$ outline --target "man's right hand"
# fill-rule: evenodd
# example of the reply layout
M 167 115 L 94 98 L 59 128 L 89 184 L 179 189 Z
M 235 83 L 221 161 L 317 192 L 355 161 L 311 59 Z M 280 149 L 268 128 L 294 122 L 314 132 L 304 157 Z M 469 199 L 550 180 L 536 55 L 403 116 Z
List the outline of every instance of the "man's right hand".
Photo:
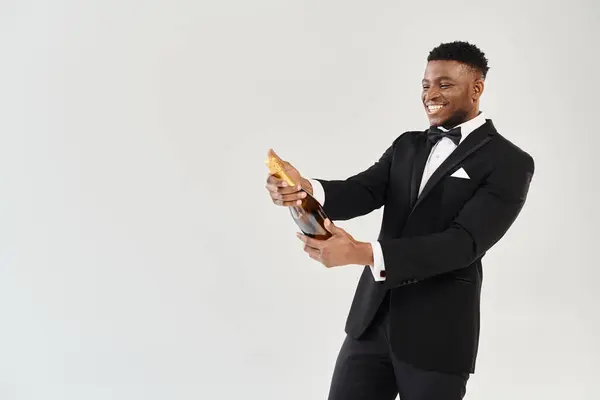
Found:
M 312 186 L 309 181 L 301 176 L 297 169 L 288 162 L 281 159 L 273 150 L 269 150 L 269 156 L 277 157 L 283 165 L 286 173 L 293 181 L 297 183 L 296 186 L 291 187 L 283 180 L 269 173 L 266 182 L 266 187 L 274 204 L 287 207 L 295 205 L 300 205 L 302 200 L 306 197 L 305 191 L 312 195 Z

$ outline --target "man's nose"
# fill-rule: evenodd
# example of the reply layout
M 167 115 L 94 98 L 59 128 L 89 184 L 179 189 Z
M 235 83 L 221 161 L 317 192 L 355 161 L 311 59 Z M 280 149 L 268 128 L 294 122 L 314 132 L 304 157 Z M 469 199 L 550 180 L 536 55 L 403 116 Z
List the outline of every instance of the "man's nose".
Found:
M 425 94 L 425 102 L 432 101 L 436 100 L 439 96 L 440 95 L 439 90 L 438 90 L 434 88 L 429 88 Z

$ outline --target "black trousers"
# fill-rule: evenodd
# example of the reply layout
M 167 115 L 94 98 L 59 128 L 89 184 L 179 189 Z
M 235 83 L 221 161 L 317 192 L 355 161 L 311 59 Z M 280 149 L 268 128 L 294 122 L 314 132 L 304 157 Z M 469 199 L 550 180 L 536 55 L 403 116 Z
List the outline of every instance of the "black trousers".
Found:
M 415 367 L 398 359 L 391 353 L 388 339 L 389 317 L 389 300 L 387 295 L 376 318 L 359 341 L 347 336 L 340 350 L 334 369 L 328 400 L 394 400 L 399 393 L 401 400 L 460 400 L 464 397 L 469 374 L 456 374 L 422 370 Z

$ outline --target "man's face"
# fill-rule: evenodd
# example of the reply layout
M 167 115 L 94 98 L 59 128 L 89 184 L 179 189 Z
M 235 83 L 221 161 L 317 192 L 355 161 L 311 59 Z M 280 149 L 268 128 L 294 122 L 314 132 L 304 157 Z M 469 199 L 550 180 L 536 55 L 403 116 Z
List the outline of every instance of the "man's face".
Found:
M 483 90 L 483 81 L 478 73 L 464 64 L 456 61 L 439 60 L 428 62 L 422 83 L 422 100 L 431 126 L 442 126 L 450 128 L 476 116 L 478 112 L 478 100 Z

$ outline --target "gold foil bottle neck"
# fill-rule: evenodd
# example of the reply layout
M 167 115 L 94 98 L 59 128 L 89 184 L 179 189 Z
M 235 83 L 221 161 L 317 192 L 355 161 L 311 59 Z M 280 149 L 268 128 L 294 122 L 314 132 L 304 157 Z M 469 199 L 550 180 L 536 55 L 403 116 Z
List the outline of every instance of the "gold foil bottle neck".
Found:
M 296 184 L 289 176 L 285 171 L 284 165 L 278 157 L 271 155 L 269 155 L 265 161 L 270 173 L 280 179 L 284 180 L 287 184 L 291 186 L 295 186 Z

